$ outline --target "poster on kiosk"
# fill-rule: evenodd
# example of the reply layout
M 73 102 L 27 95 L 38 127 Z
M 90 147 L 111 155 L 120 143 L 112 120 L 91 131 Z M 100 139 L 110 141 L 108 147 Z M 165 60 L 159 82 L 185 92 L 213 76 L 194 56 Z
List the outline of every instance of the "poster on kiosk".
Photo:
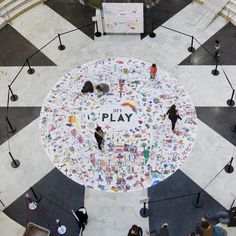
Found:
M 106 33 L 117 34 L 127 33 L 128 34 L 137 34 L 142 33 L 144 32 L 143 11 L 143 3 L 102 3 L 103 14 L 104 20 L 104 25 L 105 31 Z

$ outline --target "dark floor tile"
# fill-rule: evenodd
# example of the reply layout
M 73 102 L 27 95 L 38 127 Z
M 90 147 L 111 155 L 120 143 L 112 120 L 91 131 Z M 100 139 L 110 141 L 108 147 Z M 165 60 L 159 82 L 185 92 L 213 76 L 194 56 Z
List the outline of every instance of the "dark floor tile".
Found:
M 236 107 L 196 107 L 197 115 L 199 119 L 211 128 L 216 132 L 222 136 L 234 145 L 236 145 L 236 133 L 235 133 L 231 131 L 231 127 L 236 124 Z
M 218 202 L 205 192 L 203 191 L 201 194 L 200 200 L 203 202 L 203 206 L 200 208 L 196 208 L 192 205 L 192 201 L 196 201 L 196 195 L 194 196 L 185 197 L 163 201 L 155 202 L 149 204 L 150 213 L 149 220 L 150 231 L 155 230 L 159 230 L 160 226 L 164 223 L 168 223 L 169 227 L 170 235 L 177 236 L 188 236 L 188 234 L 196 229 L 196 226 L 205 215 L 214 213 L 219 210 L 224 210 L 224 207 L 218 203 Z M 169 198 L 173 198 L 177 196 L 181 196 L 186 194 L 197 193 L 202 189 L 194 182 L 182 172 L 179 170 L 162 182 L 148 189 L 148 196 L 150 197 L 150 201 L 152 201 Z
M 40 113 L 41 107 L 9 107 L 8 114 L 8 118 L 13 128 L 16 128 L 16 132 L 14 134 L 18 132 L 34 120 L 39 117 Z M 0 145 L 8 139 L 8 134 L 7 129 L 8 126 L 6 120 L 6 111 L 7 113 L 6 107 L 0 107 Z M 9 134 L 10 138 L 13 134 Z M 11 129 L 9 128 L 8 128 L 9 131 Z
M 154 27 L 154 31 L 157 28 L 176 14 L 180 11 L 190 3 L 193 1 L 189 0 L 177 0 L 179 1 L 173 0 L 160 0 L 159 4 L 158 4 L 150 9 L 144 8 L 144 33 L 140 35 L 142 39 L 148 35 L 151 32 L 152 28 L 152 23 L 155 23 Z
M 51 235 L 57 235 L 56 230 L 56 219 L 60 219 L 60 222 L 67 227 L 67 231 L 65 235 L 72 236 L 78 236 L 76 220 L 74 218 L 71 212 L 71 208 L 75 210 L 84 205 L 84 186 L 79 185 L 62 174 L 59 170 L 55 168 L 48 174 L 44 177 L 37 183 L 33 187 L 37 194 L 41 192 L 41 197 L 43 199 L 39 202 L 37 210 L 32 211 L 28 210 L 28 217 L 27 214 L 27 209 L 25 199 L 25 193 L 21 196 L 14 202 L 8 207 L 3 212 L 15 221 L 24 226 L 28 220 L 41 226 L 47 228 L 51 230 Z M 33 193 L 29 190 L 27 191 L 34 200 Z M 24 180 L 19 180 L 19 183 Z
M 214 50 L 215 40 L 219 40 L 221 43 L 221 47 L 219 52 L 220 54 L 219 59 L 221 64 L 224 65 L 236 65 L 236 50 L 232 50 L 236 47 L 236 28 L 232 23 L 228 23 L 208 40 L 192 54 L 179 64 L 182 65 L 214 65 L 216 64 L 216 60 L 214 56 Z M 193 44 L 199 46 L 199 45 L 195 40 Z
M 5 27 L 0 30 L 0 66 L 21 66 L 25 63 L 26 59 L 38 50 L 38 49 L 12 27 L 10 25 L 6 25 Z M 33 56 L 30 60 L 30 64 L 34 66 L 55 66 L 55 63 L 53 62 L 41 52 L 39 52 Z
M 49 0 L 44 3 L 48 6 L 68 21 L 76 27 L 78 28 L 89 24 L 92 23 L 92 17 L 95 16 L 96 12 L 95 8 L 93 8 L 89 6 L 84 6 L 79 3 L 79 1 L 75 1 L 71 0 L 70 1 L 66 0 Z M 94 25 L 92 25 L 81 29 L 82 32 L 92 39 L 94 39 Z

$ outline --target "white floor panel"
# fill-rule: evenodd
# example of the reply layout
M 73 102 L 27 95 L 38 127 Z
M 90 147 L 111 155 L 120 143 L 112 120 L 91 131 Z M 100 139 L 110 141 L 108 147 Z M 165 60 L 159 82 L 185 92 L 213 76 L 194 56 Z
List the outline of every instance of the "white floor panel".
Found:
M 85 206 L 88 212 L 89 216 L 89 221 L 84 232 L 83 236 L 89 236 L 94 235 L 95 231 L 97 236 L 114 236 L 127 235 L 129 230 L 133 224 L 135 224 L 143 228 L 144 236 L 148 236 L 146 232 L 149 228 L 148 218 L 142 218 L 139 214 L 139 210 L 144 206 L 139 202 L 147 197 L 147 189 L 142 190 L 128 193 L 106 193 L 90 189 L 86 189 L 85 196 Z
M 177 77 L 182 84 L 189 93 L 196 107 L 197 106 L 227 106 L 226 101 L 231 98 L 232 90 L 225 77 L 220 67 L 219 70 L 220 74 L 217 76 L 212 75 L 211 72 L 214 68 L 214 66 L 178 66 L 178 75 Z M 236 72 L 236 67 L 233 68 L 231 70 Z M 234 77 L 230 76 L 231 80 Z
M 50 8 L 46 5 L 40 5 L 20 16 L 14 21 L 12 26 L 21 34 L 39 49 L 60 33 L 75 29 L 77 28 L 74 26 Z M 58 50 L 59 42 L 58 38 L 54 41 L 48 46 L 41 51 L 55 63 L 55 64 L 60 65 L 68 65 L 72 62 L 70 61 L 75 59 L 79 60 L 80 56 L 80 50 L 85 47 L 89 47 L 89 45 L 94 41 L 88 37 L 83 33 L 79 30 L 74 31 L 74 32 L 61 36 L 62 44 L 66 45 L 66 49 L 63 51 Z
M 236 150 L 235 146 L 230 143 L 217 133 L 210 128 L 205 124 L 198 119 L 198 134 L 193 149 L 185 163 L 181 168 L 182 171 L 195 182 L 201 187 L 204 188 L 211 180 L 230 160 L 232 156 L 236 154 Z M 229 208 L 233 200 L 232 194 L 236 197 L 235 183 L 236 181 L 236 171 L 230 174 L 223 171 L 206 189 L 206 191 L 225 207 Z
M 14 221 L 12 220 L 6 215 L 2 212 L 0 212 L 0 220 L 1 232 L 1 236 L 8 236 L 12 235 L 17 236 L 22 236 L 24 234 L 25 230 L 26 229 Z

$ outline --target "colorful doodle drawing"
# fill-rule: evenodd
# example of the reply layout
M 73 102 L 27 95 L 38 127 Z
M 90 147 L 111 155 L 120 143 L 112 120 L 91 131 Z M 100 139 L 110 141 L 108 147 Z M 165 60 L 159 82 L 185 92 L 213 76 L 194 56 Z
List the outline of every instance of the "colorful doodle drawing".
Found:
M 127 106 L 131 108 L 132 108 L 132 109 L 136 114 L 138 109 L 137 108 L 134 104 L 129 102 L 125 102 L 125 103 L 120 104 L 123 106 Z
M 116 192 L 126 192 L 148 187 L 160 182 L 176 171 L 188 156 L 193 146 L 197 131 L 197 120 L 195 108 L 188 94 L 175 78 L 159 67 L 155 81 L 150 81 L 149 69 L 151 64 L 143 61 L 127 58 L 107 58 L 109 59 L 95 61 L 79 66 L 59 80 L 49 93 L 42 108 L 40 116 L 40 134 L 43 145 L 55 166 L 68 177 L 78 183 L 101 191 Z M 88 79 L 94 84 L 105 83 L 109 84 L 110 89 L 109 94 L 99 97 L 97 93 L 81 94 L 81 88 Z M 164 114 L 174 102 L 183 120 L 178 121 L 176 127 L 176 133 L 172 133 L 170 120 Z M 95 129 L 99 124 L 105 133 L 105 140 L 103 151 L 99 151 L 94 135 Z

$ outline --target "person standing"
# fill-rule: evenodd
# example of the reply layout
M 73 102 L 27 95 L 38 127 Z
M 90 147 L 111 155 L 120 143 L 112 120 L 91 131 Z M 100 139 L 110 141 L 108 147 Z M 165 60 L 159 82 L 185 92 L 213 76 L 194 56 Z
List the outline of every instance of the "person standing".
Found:
M 98 145 L 98 147 L 101 151 L 104 144 L 104 138 L 105 134 L 102 130 L 101 127 L 98 126 L 95 131 L 94 135 Z
M 169 109 L 166 114 L 171 121 L 172 125 L 172 131 L 175 132 L 175 125 L 178 119 L 182 120 L 182 119 L 179 115 L 178 111 L 176 110 L 176 106 L 174 103 Z
M 191 236 L 197 236 L 195 232 L 192 232 L 188 235 Z
M 157 72 L 157 69 L 156 64 L 152 64 L 152 66 L 150 68 L 150 79 L 155 79 L 155 76 Z
M 201 225 L 197 227 L 197 233 L 201 235 L 202 236 L 211 236 L 215 235 L 213 233 L 213 226 L 208 222 L 204 220 L 201 220 L 203 221 L 199 224 Z
M 143 236 L 143 233 L 142 228 L 136 225 L 133 225 L 129 231 L 127 236 Z
M 85 207 L 80 207 L 75 213 L 79 220 L 79 222 L 80 222 L 84 225 L 86 225 L 88 220 L 88 216 L 87 211 Z
M 72 212 L 77 221 L 78 228 L 79 234 L 79 236 L 82 236 L 83 234 L 84 229 L 85 231 L 85 225 L 87 224 L 88 216 L 87 211 L 85 207 L 81 207 L 77 210 L 79 211 L 74 212 L 72 209 Z
M 215 57 L 219 57 L 220 56 L 219 52 L 220 48 L 220 44 L 219 40 L 215 40 Z
M 169 236 L 168 225 L 167 223 L 164 223 L 161 227 L 158 233 L 157 230 L 151 231 L 150 234 L 155 233 L 155 236 Z

